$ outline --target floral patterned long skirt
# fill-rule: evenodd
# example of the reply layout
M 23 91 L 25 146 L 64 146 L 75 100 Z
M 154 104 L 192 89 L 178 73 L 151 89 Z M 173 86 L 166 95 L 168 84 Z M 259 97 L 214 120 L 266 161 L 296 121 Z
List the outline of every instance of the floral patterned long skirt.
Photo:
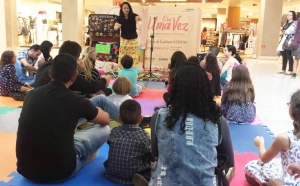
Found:
M 121 60 L 124 55 L 130 55 L 133 59 L 133 67 L 138 67 L 139 65 L 140 59 L 139 61 L 138 46 L 138 39 L 132 39 L 128 40 L 128 39 L 121 38 L 120 40 L 119 57 L 118 62 L 120 67 L 121 65 Z

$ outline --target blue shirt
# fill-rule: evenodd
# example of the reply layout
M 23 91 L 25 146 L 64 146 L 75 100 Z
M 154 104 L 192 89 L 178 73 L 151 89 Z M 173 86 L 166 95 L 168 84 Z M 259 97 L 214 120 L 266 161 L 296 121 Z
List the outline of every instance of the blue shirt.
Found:
M 124 76 L 128 78 L 129 78 L 129 81 L 130 79 L 132 85 L 132 89 L 130 93 L 128 94 L 131 96 L 133 96 L 137 94 L 138 93 L 137 84 L 137 79 L 138 75 L 141 71 L 141 70 L 137 68 L 132 67 L 128 69 L 123 68 L 123 69 L 119 71 L 119 76 Z

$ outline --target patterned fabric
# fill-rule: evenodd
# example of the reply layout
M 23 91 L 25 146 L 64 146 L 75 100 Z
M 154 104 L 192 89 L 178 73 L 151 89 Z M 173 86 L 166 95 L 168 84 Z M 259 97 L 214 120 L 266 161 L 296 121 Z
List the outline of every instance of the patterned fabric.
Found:
M 18 81 L 15 68 L 13 64 L 5 64 L 0 71 L 0 95 L 4 96 L 8 96 L 10 92 L 19 92 L 20 90 L 21 85 L 26 85 L 25 83 Z
M 118 62 L 120 66 L 121 64 L 121 58 L 125 55 L 130 55 L 133 59 L 133 67 L 138 67 L 139 62 L 138 47 L 138 39 L 131 39 L 129 40 L 122 38 L 120 40 L 119 57 L 119 58 Z
M 137 94 L 136 94 L 131 97 L 137 97 L 141 94 L 140 93 L 144 92 L 145 88 L 145 85 L 142 83 L 137 83 Z
M 221 106 L 222 113 L 225 118 L 231 123 L 236 123 L 241 124 L 250 123 L 254 121 L 256 114 L 256 108 L 253 102 L 249 99 L 247 104 L 244 103 L 240 105 L 241 104 L 236 103 L 232 103 L 228 101 L 227 100 L 226 91 L 225 91 L 222 97 Z
M 132 178 L 135 173 L 138 173 L 142 175 L 148 180 L 150 180 L 151 166 L 150 162 L 152 157 L 150 141 L 150 137 L 148 133 L 140 128 L 139 126 L 130 124 L 123 124 L 122 126 L 112 129 L 112 130 L 107 142 L 109 146 L 109 153 L 108 160 L 104 164 L 106 171 L 105 175 L 107 179 L 122 184 L 132 184 Z
M 296 180 L 286 172 L 286 169 L 289 164 L 294 163 L 300 163 L 300 141 L 294 134 L 293 136 L 293 131 L 290 131 L 286 133 L 290 140 L 290 146 L 289 150 L 285 152 L 281 150 L 281 159 L 274 159 L 268 163 L 265 163 L 265 164 L 258 160 L 254 160 L 249 162 L 245 167 L 245 173 L 256 180 L 260 184 L 265 182 L 267 178 L 278 179 L 282 180 L 283 181 L 285 186 L 293 186 L 300 185 L 300 180 L 298 179 Z
M 36 60 L 31 59 L 28 54 L 29 49 L 25 49 L 23 50 L 19 52 L 18 52 L 16 56 L 18 60 L 25 59 L 26 59 L 26 60 L 30 65 L 34 66 L 36 61 Z M 22 71 L 24 75 L 26 75 L 28 70 L 25 68 L 23 64 L 21 64 L 22 68 Z

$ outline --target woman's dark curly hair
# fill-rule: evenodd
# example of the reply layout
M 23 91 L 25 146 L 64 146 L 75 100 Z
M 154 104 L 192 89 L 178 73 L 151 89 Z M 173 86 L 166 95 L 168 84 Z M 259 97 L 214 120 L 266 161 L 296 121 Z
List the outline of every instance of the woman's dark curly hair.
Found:
M 221 72 L 219 66 L 218 67 L 217 57 L 212 53 L 208 53 L 206 57 L 205 58 L 206 64 L 205 62 L 204 69 L 205 71 L 209 72 L 214 76 L 219 76 Z
M 216 106 L 216 102 L 214 100 L 214 96 L 212 92 L 206 72 L 198 65 L 190 63 L 184 63 L 178 70 L 173 80 L 170 93 L 170 98 L 167 104 L 169 108 L 169 113 L 166 119 L 166 126 L 170 131 L 174 126 L 181 116 L 183 116 L 183 119 L 180 124 L 180 134 L 185 134 L 185 121 L 189 113 L 193 114 L 201 118 L 205 121 L 211 120 L 215 124 L 221 115 L 220 109 Z
M 300 139 L 300 90 L 298 90 L 291 96 L 290 105 L 290 113 L 292 116 L 294 120 L 293 124 L 294 126 L 293 134 L 299 139 Z

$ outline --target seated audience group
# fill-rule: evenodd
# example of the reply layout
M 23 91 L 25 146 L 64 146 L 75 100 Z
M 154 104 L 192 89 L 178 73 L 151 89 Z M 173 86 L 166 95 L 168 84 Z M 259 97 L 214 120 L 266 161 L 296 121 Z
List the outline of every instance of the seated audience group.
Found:
M 151 119 L 151 137 L 139 125 L 143 119 L 140 103 L 132 99 L 144 91 L 144 85 L 137 82 L 137 76 L 143 70 L 132 67 L 133 61 L 131 56 L 125 55 L 121 60 L 122 68 L 112 87 L 114 93 L 107 87 L 111 79 L 111 76 L 101 76 L 95 68 L 96 51 L 93 47 L 85 48 L 81 59 L 82 47 L 74 41 L 67 41 L 62 44 L 56 57 L 52 58 L 50 52 L 53 45 L 47 40 L 40 45 L 35 45 L 16 54 L 9 50 L 2 54 L 0 62 L 0 96 L 13 96 L 13 94 L 24 94 L 25 99 L 19 120 L 16 148 L 17 162 L 17 171 L 26 178 L 34 182 L 43 183 L 64 181 L 75 176 L 85 164 L 93 159 L 99 148 L 107 141 L 109 148 L 109 154 L 104 166 L 106 170 L 105 177 L 110 180 L 121 184 L 148 185 L 223 185 L 219 182 L 229 182 L 234 174 L 234 158 L 230 132 L 227 122 L 241 124 L 254 122 L 256 111 L 254 103 L 255 95 L 249 71 L 237 53 L 235 47 L 230 45 L 225 48 L 224 54 L 228 59 L 223 65 L 217 57 L 219 51 L 218 47 L 211 47 L 203 62 L 194 56 L 187 58 L 183 52 L 175 51 L 171 58 L 167 91 L 163 97 L 167 105 L 156 109 Z M 289 112 L 295 127 L 293 131 L 278 135 L 273 144 L 267 151 L 264 146 L 264 139 L 260 137 L 255 138 L 254 143 L 259 149 L 260 161 L 252 161 L 247 164 L 245 169 L 247 181 L 254 185 L 266 184 L 271 185 L 293 185 L 297 182 L 290 176 L 289 163 L 300 163 L 298 148 L 299 148 L 299 111 L 297 106 L 300 102 L 300 92 L 296 91 L 291 99 Z M 226 161 L 225 176 L 216 171 L 220 162 L 219 155 L 225 155 Z M 89 121 L 89 125 L 83 128 L 78 127 L 81 117 Z M 108 126 L 111 120 L 121 122 L 121 126 L 112 129 Z M 273 159 L 280 151 L 282 155 L 282 162 Z M 220 104 L 214 101 L 222 95 Z M 297 166 L 291 165 L 291 170 L 297 170 Z M 273 169 L 282 166 L 285 170 Z

